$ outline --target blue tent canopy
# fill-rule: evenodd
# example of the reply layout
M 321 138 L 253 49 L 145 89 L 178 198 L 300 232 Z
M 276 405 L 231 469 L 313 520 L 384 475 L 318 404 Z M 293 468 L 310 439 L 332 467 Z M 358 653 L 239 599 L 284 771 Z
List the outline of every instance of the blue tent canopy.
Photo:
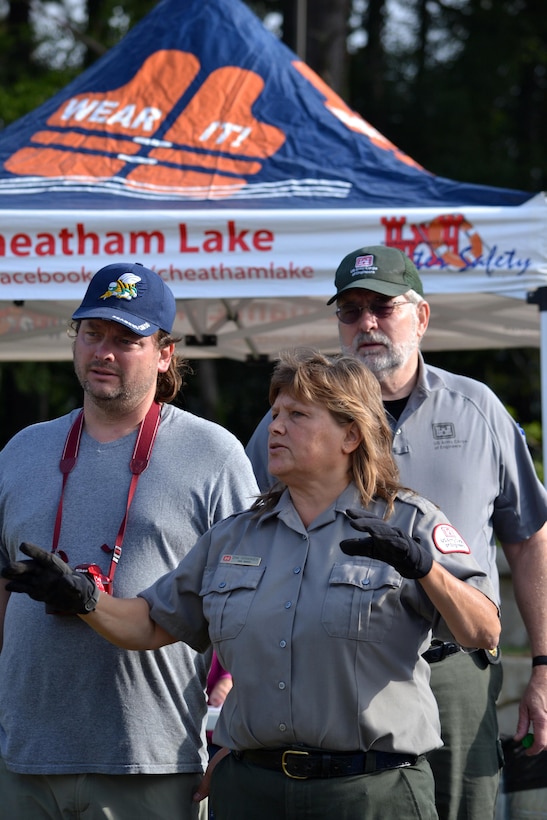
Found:
M 205 208 L 213 201 L 216 208 L 359 208 L 403 206 L 519 205 L 531 197 L 530 193 L 455 182 L 431 174 L 398 149 L 351 109 L 281 42 L 275 38 L 241 0 L 163 0 L 121 42 L 53 98 L 5 130 L 0 139 L 0 208 L 31 208 L 142 209 L 182 207 Z

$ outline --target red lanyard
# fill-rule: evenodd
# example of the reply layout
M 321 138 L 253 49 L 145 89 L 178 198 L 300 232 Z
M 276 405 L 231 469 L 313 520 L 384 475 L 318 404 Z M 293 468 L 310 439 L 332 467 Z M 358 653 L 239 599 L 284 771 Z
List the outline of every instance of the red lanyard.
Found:
M 125 533 L 129 511 L 140 475 L 148 465 L 160 421 L 161 405 L 154 401 L 140 425 L 130 465 L 132 476 L 127 499 L 125 514 L 119 529 L 112 556 L 108 577 L 111 583 L 122 551 L 122 544 Z M 52 544 L 52 552 L 57 552 L 61 528 L 64 491 L 69 474 L 76 464 L 84 421 L 83 409 L 72 424 L 65 443 L 59 466 L 63 476 L 63 481 L 54 529 Z M 62 550 L 58 552 L 64 560 L 68 559 Z

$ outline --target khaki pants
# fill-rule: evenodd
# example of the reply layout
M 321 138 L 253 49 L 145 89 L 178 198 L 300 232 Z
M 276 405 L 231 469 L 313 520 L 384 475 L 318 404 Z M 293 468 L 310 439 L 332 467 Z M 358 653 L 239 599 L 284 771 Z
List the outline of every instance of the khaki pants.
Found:
M 20 775 L 8 771 L 0 757 L 0 820 L 199 820 L 207 818 L 207 801 L 197 804 L 192 801 L 192 797 L 201 779 L 200 773 L 159 775 L 112 775 L 90 774 L 58 775 Z

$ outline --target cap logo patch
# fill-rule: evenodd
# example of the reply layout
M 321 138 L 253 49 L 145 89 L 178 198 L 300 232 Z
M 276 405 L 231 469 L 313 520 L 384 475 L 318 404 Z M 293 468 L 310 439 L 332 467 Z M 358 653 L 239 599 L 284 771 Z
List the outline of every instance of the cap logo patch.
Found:
M 433 540 L 436 547 L 442 554 L 459 553 L 463 553 L 470 554 L 470 548 L 455 528 L 448 524 L 438 524 L 433 531 Z
M 357 257 L 355 261 L 355 268 L 367 268 L 372 267 L 374 261 L 374 257 L 371 253 L 371 255 L 366 255 Z
M 136 287 L 137 283 L 141 281 L 142 278 L 132 273 L 126 273 L 121 275 L 118 279 L 110 283 L 106 292 L 100 296 L 100 299 L 105 300 L 111 297 L 128 300 L 138 298 L 139 294 Z

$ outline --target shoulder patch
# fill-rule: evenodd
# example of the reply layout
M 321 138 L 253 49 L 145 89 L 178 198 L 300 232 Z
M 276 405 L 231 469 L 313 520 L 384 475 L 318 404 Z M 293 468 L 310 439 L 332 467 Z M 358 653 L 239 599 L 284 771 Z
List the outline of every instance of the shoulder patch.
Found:
M 437 549 L 443 554 L 458 553 L 463 553 L 470 554 L 470 549 L 464 540 L 454 527 L 448 524 L 438 524 L 433 531 L 433 541 Z

